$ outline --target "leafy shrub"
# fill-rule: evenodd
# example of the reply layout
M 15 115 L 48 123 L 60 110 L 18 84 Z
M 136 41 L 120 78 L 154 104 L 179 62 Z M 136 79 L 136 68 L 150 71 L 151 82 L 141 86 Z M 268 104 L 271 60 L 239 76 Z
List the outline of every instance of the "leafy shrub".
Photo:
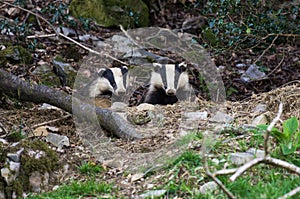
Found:
M 283 122 L 283 127 L 282 131 L 274 127 L 271 131 L 271 135 L 276 138 L 280 145 L 283 155 L 288 155 L 293 153 L 298 149 L 300 148 L 300 134 L 299 125 L 298 121 L 296 117 L 291 117 L 291 118 Z M 266 125 L 260 125 L 259 128 L 266 130 L 268 126 Z
M 299 5 L 292 2 L 287 2 L 283 3 L 277 0 L 266 1 L 266 5 L 263 5 L 261 0 L 248 0 L 244 1 L 238 0 L 231 0 L 209 1 L 198 0 L 193 4 L 199 6 L 205 4 L 205 5 L 201 10 L 200 8 L 201 15 L 207 16 L 208 22 L 208 26 L 203 29 L 202 36 L 207 43 L 214 47 L 248 48 L 259 44 L 262 42 L 266 43 L 270 42 L 274 39 L 275 35 L 268 35 L 271 34 L 300 34 L 299 17 Z M 261 41 L 265 39 L 267 41 Z

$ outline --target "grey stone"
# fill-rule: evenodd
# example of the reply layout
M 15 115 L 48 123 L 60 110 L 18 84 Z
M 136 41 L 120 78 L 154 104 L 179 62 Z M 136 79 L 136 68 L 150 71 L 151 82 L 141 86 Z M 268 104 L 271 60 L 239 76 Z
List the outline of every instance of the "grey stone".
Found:
M 265 124 L 269 123 L 268 119 L 267 118 L 264 114 L 262 114 L 258 116 L 254 118 L 254 119 L 251 124 L 254 126 L 261 125 L 261 124 Z
M 127 53 L 129 51 L 135 50 L 136 48 L 132 42 L 126 37 L 118 35 L 114 35 L 111 39 L 111 40 L 114 44 L 114 46 L 113 50 L 119 51 L 119 52 L 123 53 Z
M 8 142 L 4 139 L 0 138 L 0 142 L 4 144 L 8 144 Z
M 9 153 L 11 152 L 7 153 L 7 158 L 13 161 L 14 162 L 20 162 L 20 156 L 24 149 L 25 148 L 21 148 L 20 150 L 15 153 Z
M 266 111 L 267 107 L 267 105 L 265 104 L 260 104 L 262 103 L 258 104 L 257 105 L 254 109 L 254 111 L 253 109 L 254 113 L 262 113 Z
M 155 110 L 155 106 L 151 104 L 145 103 L 143 103 L 141 104 L 136 107 L 138 109 L 136 110 L 142 111 L 146 111 L 146 110 L 150 111 L 154 111 Z
M 34 193 L 39 193 L 41 191 L 42 179 L 42 175 L 39 173 L 41 172 L 35 171 L 33 172 L 32 172 L 29 178 L 29 182 L 31 191 L 36 192 Z
M 206 183 L 200 187 L 200 193 L 205 194 L 213 191 L 217 189 L 218 187 L 218 185 L 213 181 L 211 181 Z
M 49 133 L 46 137 L 46 141 L 49 142 L 60 149 L 61 150 L 63 146 L 68 146 L 70 145 L 69 138 L 66 136 L 64 136 L 52 133 Z
M 46 156 L 46 153 L 44 151 L 36 150 L 30 150 L 29 149 L 28 154 L 31 158 L 38 159 L 39 159 Z
M 19 174 L 20 164 L 21 163 L 16 163 L 11 161 L 9 162 L 1 169 L 1 175 L 5 180 L 7 184 L 8 185 L 12 185 L 12 184 L 15 180 Z
M 213 117 L 208 120 L 212 122 L 223 123 L 228 123 L 232 122 L 234 118 L 231 116 L 225 113 L 218 111 Z
M 115 102 L 111 105 L 110 109 L 117 112 L 125 112 L 128 106 L 126 103 L 120 102 Z
M 250 160 L 254 159 L 254 156 L 252 154 L 243 152 L 238 152 L 240 153 L 234 153 L 230 154 L 229 159 L 233 164 L 237 165 L 241 165 L 246 163 L 247 162 L 252 161 Z
M 238 63 L 240 64 L 236 64 L 237 69 L 238 68 L 242 68 L 246 66 L 246 64 L 242 63 Z
M 146 193 L 140 195 L 134 198 L 136 199 L 151 198 L 163 196 L 166 192 L 166 190 L 152 190 L 150 191 L 149 191 Z
M 247 149 L 247 153 L 252 154 L 254 157 L 261 158 L 265 156 L 265 151 L 259 149 L 251 148 L 248 150 Z
M 250 65 L 246 72 L 241 76 L 241 80 L 245 82 L 251 82 L 252 80 L 256 80 L 264 78 L 266 75 L 265 73 L 260 71 L 258 66 L 254 64 L 253 64 L 251 65 Z
M 202 112 L 198 111 L 196 112 L 190 112 L 184 113 L 184 117 L 185 117 L 189 120 L 206 120 L 208 115 L 209 114 L 205 111 Z

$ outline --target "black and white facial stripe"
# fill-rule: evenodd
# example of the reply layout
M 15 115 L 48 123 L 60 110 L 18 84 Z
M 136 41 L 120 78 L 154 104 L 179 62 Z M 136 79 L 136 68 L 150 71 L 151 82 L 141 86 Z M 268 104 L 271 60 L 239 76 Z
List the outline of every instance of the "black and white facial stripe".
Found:
M 152 104 L 160 104 L 164 105 L 168 104 L 172 104 L 178 101 L 178 99 L 185 99 L 187 94 L 190 93 L 190 88 L 188 76 L 186 63 L 174 64 L 165 64 L 153 63 L 153 71 L 151 75 L 149 91 L 147 93 L 144 102 Z
M 126 90 L 127 78 L 127 74 L 128 70 L 126 66 L 124 66 L 120 68 L 115 67 L 113 68 L 101 68 L 98 72 L 98 76 L 89 86 L 89 97 L 95 97 L 99 95 L 108 94 L 120 95 L 125 94 Z

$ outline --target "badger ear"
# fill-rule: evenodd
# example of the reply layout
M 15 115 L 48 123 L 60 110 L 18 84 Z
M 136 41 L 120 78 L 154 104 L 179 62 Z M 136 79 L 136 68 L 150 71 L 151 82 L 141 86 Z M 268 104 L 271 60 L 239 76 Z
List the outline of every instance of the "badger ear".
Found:
M 103 75 L 106 70 L 106 68 L 102 68 L 98 70 L 98 75 L 99 77 L 103 77 Z
M 181 70 L 182 71 L 186 71 L 187 67 L 187 64 L 184 62 L 179 63 L 178 65 Z
M 155 72 L 159 72 L 162 67 L 162 64 L 158 63 L 153 63 L 153 68 Z
M 127 66 L 122 66 L 121 69 L 121 71 L 123 75 L 128 72 L 128 70 Z

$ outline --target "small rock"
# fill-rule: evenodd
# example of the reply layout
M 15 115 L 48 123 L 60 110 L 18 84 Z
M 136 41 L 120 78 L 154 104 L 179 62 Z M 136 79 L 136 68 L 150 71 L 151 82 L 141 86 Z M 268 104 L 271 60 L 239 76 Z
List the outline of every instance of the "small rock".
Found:
M 36 150 L 30 150 L 29 149 L 28 154 L 31 158 L 37 159 L 41 159 L 39 158 L 45 157 L 46 153 L 44 151 Z
M 112 50 L 118 51 L 122 53 L 127 53 L 129 51 L 135 50 L 134 49 L 132 45 L 132 42 L 126 37 L 118 35 L 113 35 L 111 39 L 111 40 L 114 44 L 114 49 Z
M 149 191 L 146 193 L 140 195 L 134 198 L 137 199 L 152 198 L 159 197 L 165 194 L 166 192 L 166 190 L 153 190 Z
M 246 72 L 241 76 L 241 80 L 245 82 L 252 82 L 250 81 L 261 79 L 265 77 L 266 75 L 265 73 L 260 71 L 258 66 L 254 64 L 253 64 L 251 65 L 250 65 Z
M 110 109 L 113 111 L 118 112 L 125 112 L 128 106 L 126 103 L 120 102 L 115 102 L 111 105 Z
M 36 193 L 39 193 L 41 191 L 42 179 L 42 175 L 39 173 L 41 172 L 35 171 L 33 172 L 32 172 L 29 178 L 29 182 L 31 190 L 32 191 Z
M 261 125 L 261 124 L 265 124 L 269 123 L 268 119 L 267 118 L 263 113 L 262 115 L 260 115 L 255 118 L 254 119 L 251 124 L 254 126 Z
M 22 152 L 24 149 L 25 148 L 21 148 L 20 150 L 15 153 L 7 153 L 7 158 L 14 162 L 20 162 L 20 156 Z
M 62 149 L 63 146 L 68 146 L 70 145 L 69 140 L 70 139 L 66 136 L 64 136 L 52 133 L 49 133 L 46 137 L 46 141 L 49 142 L 60 149 Z
M 240 64 L 236 64 L 237 69 L 238 68 L 242 68 L 246 66 L 246 64 L 242 63 L 238 63 Z
M 240 153 L 234 153 L 230 154 L 229 159 L 233 164 L 237 165 L 241 165 L 246 163 L 247 162 L 252 161 L 250 160 L 254 159 L 254 156 L 252 154 L 243 152 L 238 152 Z
M 247 149 L 247 153 L 252 154 L 254 157 L 261 158 L 265 156 L 265 151 L 259 149 L 251 148 L 248 150 Z
M 137 173 L 133 175 L 132 176 L 130 180 L 132 182 L 136 181 L 144 177 L 145 174 L 143 173 Z
M 7 144 L 9 143 L 4 139 L 0 138 L 0 143 Z
M 196 112 L 190 112 L 184 113 L 184 117 L 185 117 L 189 120 L 194 120 L 192 121 L 197 120 L 206 120 L 208 115 L 209 114 L 205 111 L 202 112 L 198 111 Z
M 6 198 L 4 192 L 2 191 L 0 191 L 0 199 L 5 199 Z
M 136 107 L 138 109 L 136 110 L 142 111 L 146 111 L 146 110 L 150 111 L 154 111 L 155 110 L 155 106 L 151 104 L 145 103 L 143 103 L 141 104 Z
M 215 190 L 219 187 L 218 186 L 214 181 L 211 181 L 206 183 L 200 187 L 200 191 L 202 194 L 206 194 Z
M 259 104 L 254 108 L 253 112 L 256 113 L 261 113 L 266 111 L 267 107 L 267 105 L 265 104 Z
M 231 116 L 222 112 L 218 111 L 213 117 L 208 120 L 212 122 L 223 123 L 228 123 L 232 122 L 234 118 Z
M 20 164 L 21 163 L 16 163 L 11 161 L 10 160 L 9 165 L 7 165 L 3 168 L 1 170 L 1 175 L 5 180 L 7 184 L 7 185 L 11 185 L 15 180 L 19 174 Z M 7 168 L 8 167 L 10 168 Z

